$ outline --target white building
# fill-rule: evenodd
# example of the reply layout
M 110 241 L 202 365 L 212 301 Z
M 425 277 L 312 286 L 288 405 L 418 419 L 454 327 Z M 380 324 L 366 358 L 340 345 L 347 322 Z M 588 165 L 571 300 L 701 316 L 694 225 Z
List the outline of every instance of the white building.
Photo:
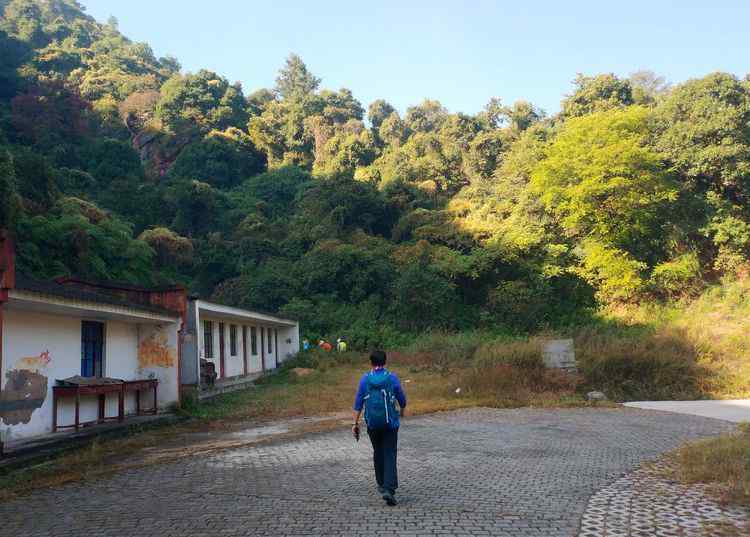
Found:
M 211 391 L 213 387 L 201 378 L 201 360 L 211 363 L 216 374 L 215 385 L 220 386 L 226 381 L 233 379 L 254 378 L 266 371 L 276 369 L 280 363 L 296 354 L 299 349 L 299 326 L 297 322 L 272 315 L 221 305 L 190 297 L 188 305 L 187 334 L 184 340 L 181 365 L 181 381 L 184 387 L 193 386 L 201 392 Z
M 275 369 L 282 361 L 296 354 L 299 347 L 299 328 L 296 322 L 274 316 L 220 305 L 189 297 L 182 286 L 151 288 L 67 278 L 50 281 L 40 281 L 15 275 L 13 242 L 0 231 L 0 441 L 27 439 L 71 427 L 75 428 L 140 413 L 162 411 L 180 403 L 182 391 L 209 393 L 224 383 L 253 378 L 264 371 Z M 211 386 L 201 383 L 201 358 L 215 365 L 217 376 Z

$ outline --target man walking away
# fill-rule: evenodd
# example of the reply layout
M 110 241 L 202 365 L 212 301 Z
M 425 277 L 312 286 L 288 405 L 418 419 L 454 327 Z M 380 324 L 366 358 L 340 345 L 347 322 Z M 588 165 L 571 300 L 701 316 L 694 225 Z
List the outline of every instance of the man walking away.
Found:
M 402 413 L 406 406 L 406 397 L 397 376 L 385 369 L 386 355 L 384 351 L 373 351 L 370 356 L 371 370 L 361 378 L 354 405 L 354 423 L 352 429 L 353 434 L 358 437 L 359 431 L 359 419 L 364 408 L 369 437 L 372 443 L 375 474 L 379 492 L 390 507 L 396 505 L 395 493 L 398 486 L 397 463 L 397 442 L 400 423 L 399 411 L 396 407 L 396 400 Z

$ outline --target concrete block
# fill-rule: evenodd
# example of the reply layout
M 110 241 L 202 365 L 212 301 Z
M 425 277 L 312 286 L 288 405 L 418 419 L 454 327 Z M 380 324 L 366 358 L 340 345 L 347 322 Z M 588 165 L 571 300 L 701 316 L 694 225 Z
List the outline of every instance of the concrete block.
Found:
M 577 371 L 573 339 L 560 339 L 556 340 L 551 340 L 544 344 L 543 349 L 543 358 L 546 367 L 553 368 L 562 369 L 566 371 L 573 372 Z

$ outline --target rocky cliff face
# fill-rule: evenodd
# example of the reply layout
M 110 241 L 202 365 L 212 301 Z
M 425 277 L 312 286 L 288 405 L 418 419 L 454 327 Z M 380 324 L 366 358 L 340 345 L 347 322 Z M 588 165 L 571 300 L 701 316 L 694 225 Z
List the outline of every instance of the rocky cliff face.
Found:
M 192 133 L 175 135 L 152 129 L 147 128 L 132 137 L 132 146 L 138 153 L 145 168 L 158 177 L 164 177 L 184 147 L 194 140 Z

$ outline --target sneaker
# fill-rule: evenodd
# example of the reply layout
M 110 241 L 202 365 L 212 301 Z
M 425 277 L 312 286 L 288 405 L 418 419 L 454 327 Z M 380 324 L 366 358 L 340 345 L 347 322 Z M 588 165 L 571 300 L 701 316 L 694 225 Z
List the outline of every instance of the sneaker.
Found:
M 382 495 L 382 497 L 385 501 L 387 505 L 392 506 L 398 505 L 395 497 L 393 493 L 389 491 L 385 491 Z

